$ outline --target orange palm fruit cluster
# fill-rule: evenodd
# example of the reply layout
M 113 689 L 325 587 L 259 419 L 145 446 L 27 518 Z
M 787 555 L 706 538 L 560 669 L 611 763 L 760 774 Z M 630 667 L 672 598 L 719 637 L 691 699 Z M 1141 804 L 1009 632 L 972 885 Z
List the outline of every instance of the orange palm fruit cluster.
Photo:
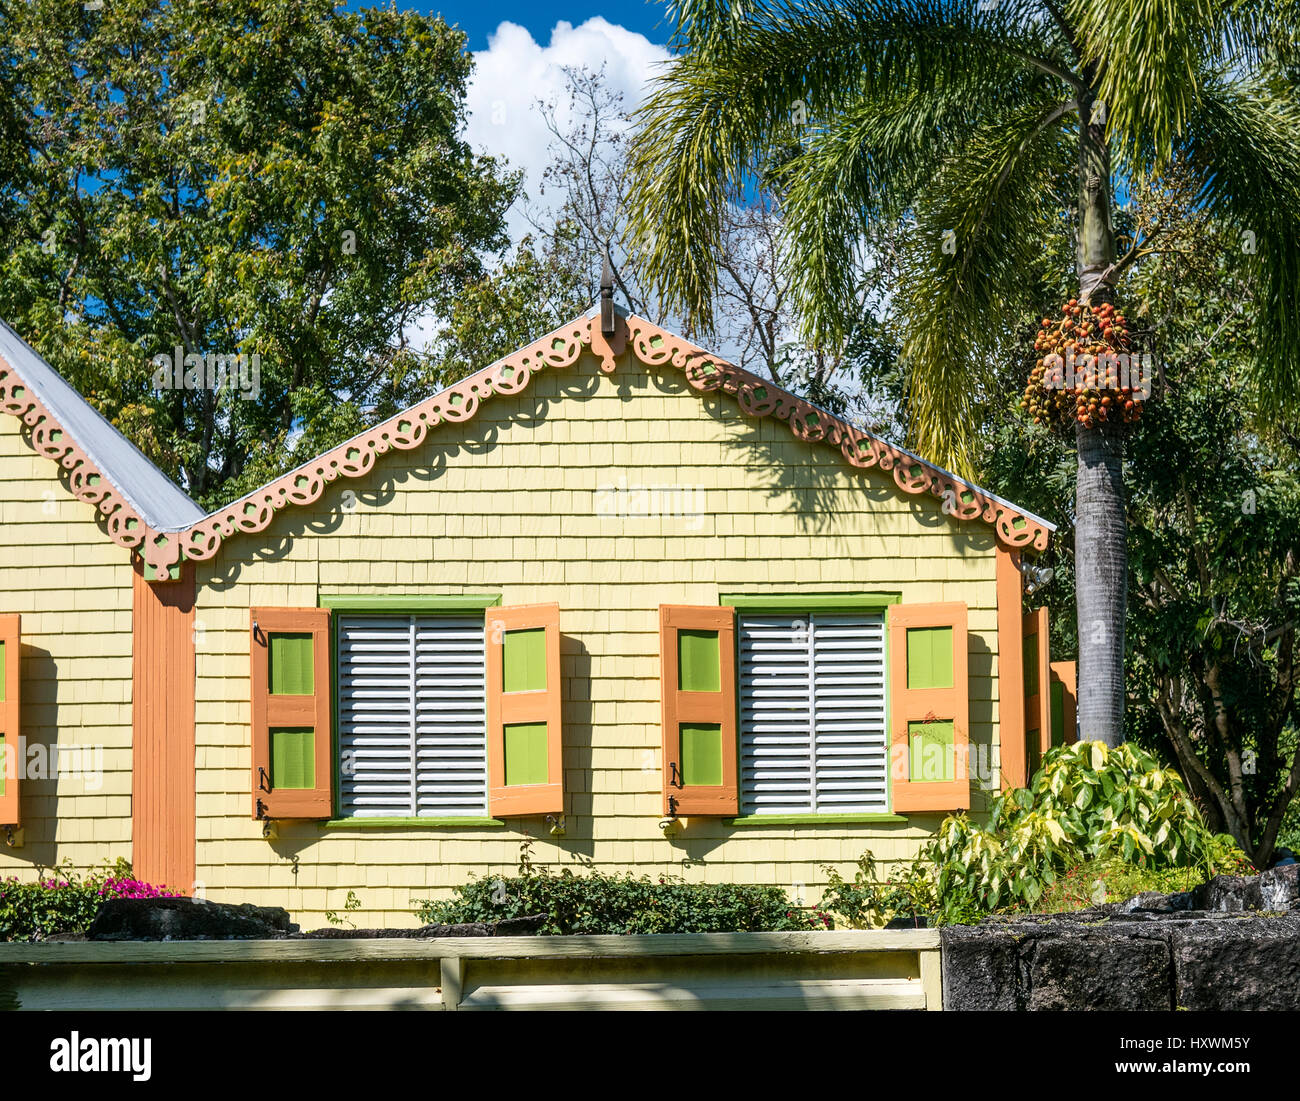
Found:
M 1136 359 L 1133 355 L 1126 319 L 1110 302 L 1094 306 L 1071 299 L 1063 305 L 1061 319 L 1043 318 L 1033 346 L 1038 356 L 1019 406 L 1037 423 L 1063 432 L 1078 424 L 1091 428 L 1107 422 L 1133 423 L 1141 417 L 1143 397 L 1136 375 Z

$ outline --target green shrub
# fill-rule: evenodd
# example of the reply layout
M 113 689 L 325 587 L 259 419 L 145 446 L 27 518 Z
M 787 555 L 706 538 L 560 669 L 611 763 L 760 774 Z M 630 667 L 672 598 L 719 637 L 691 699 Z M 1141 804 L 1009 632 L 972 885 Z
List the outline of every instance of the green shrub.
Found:
M 829 881 L 820 901 L 821 908 L 834 916 L 836 922 L 854 928 L 879 927 L 897 918 L 907 919 L 932 913 L 936 907 L 936 893 L 933 867 L 923 859 L 914 860 L 900 872 L 882 881 L 878 877 L 875 857 L 868 851 L 859 858 L 852 881 L 846 881 L 832 865 L 822 865 Z
M 1163 768 L 1154 758 L 1130 742 L 1112 749 L 1099 742 L 1090 742 L 1051 749 L 1028 787 L 1007 792 L 994 801 L 987 827 L 979 827 L 963 814 L 946 819 L 927 856 L 935 864 L 940 909 L 968 912 L 972 903 L 983 912 L 1032 909 L 1066 869 L 1084 862 L 1114 859 L 1146 869 L 1193 868 L 1203 877 L 1238 866 L 1240 852 L 1227 836 L 1218 837 L 1209 830 L 1177 771 Z
M 739 931 L 790 931 L 829 927 L 830 919 L 816 911 L 809 913 L 788 898 L 784 890 L 774 886 L 686 883 L 680 876 L 620 876 L 591 871 L 579 876 L 567 868 L 558 873 L 532 864 L 525 841 L 518 876 L 474 878 L 457 888 L 451 900 L 418 900 L 417 916 L 424 924 L 484 922 L 541 914 L 547 917 L 539 932 L 545 935 L 726 932 Z
M 967 923 L 994 911 L 1025 912 L 1064 899 L 1067 888 L 1057 886 L 1063 874 L 1076 877 L 1068 888 L 1073 899 L 1092 864 L 1108 869 L 1111 902 L 1123 882 L 1141 890 L 1160 890 L 1166 882 L 1196 884 L 1217 873 L 1241 874 L 1252 867 L 1231 836 L 1212 834 L 1177 774 L 1131 743 L 1112 749 L 1095 742 L 1052 748 L 1026 788 L 1009 791 L 995 800 L 985 827 L 963 814 L 945 818 L 936 838 L 904 872 L 880 884 L 870 852 L 865 855 L 851 884 L 834 875 L 821 904 L 826 911 L 851 925 L 868 926 L 924 912 L 935 923 Z
M 110 898 L 135 898 L 172 896 L 173 892 L 133 879 L 130 863 L 120 859 L 82 877 L 74 868 L 66 864 L 33 882 L 21 882 L 12 876 L 0 882 L 0 941 L 37 941 L 56 934 L 81 933 L 89 927 L 101 905 Z
M 1040 897 L 1032 910 L 1042 913 L 1060 913 L 1087 909 L 1101 904 L 1121 902 L 1145 892 L 1171 893 L 1191 890 L 1203 880 L 1201 869 L 1193 866 L 1157 869 L 1134 864 L 1115 857 L 1086 861 L 1066 869 Z

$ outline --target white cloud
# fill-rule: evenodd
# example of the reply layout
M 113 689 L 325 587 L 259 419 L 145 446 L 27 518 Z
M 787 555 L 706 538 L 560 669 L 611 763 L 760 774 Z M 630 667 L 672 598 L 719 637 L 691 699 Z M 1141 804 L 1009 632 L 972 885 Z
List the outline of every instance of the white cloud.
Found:
M 507 159 L 511 166 L 525 171 L 525 187 L 535 204 L 540 206 L 537 185 L 552 156 L 549 135 L 536 108 L 537 100 L 556 102 L 563 108 L 565 97 L 563 68 L 585 66 L 594 71 L 604 65 L 607 84 L 624 95 L 623 107 L 629 111 L 640 103 L 659 64 L 670 57 L 666 49 L 643 36 L 596 16 L 577 26 L 563 21 L 557 23 L 546 46 L 536 42 L 526 28 L 504 21 L 490 37 L 488 49 L 475 54 L 475 70 L 467 95 L 468 122 L 467 137 L 473 148 Z M 509 228 L 512 240 L 517 240 L 527 229 L 518 208 L 510 213 Z
M 566 99 L 563 67 L 583 67 L 596 71 L 604 64 L 606 84 L 623 94 L 623 108 L 629 112 L 639 104 L 659 64 L 669 58 L 667 50 L 636 33 L 596 16 L 578 26 L 562 20 L 555 25 L 547 46 L 536 42 L 526 28 L 504 21 L 489 38 L 488 50 L 475 53 L 475 68 L 467 93 L 467 139 L 474 149 L 508 160 L 510 167 L 525 171 L 524 186 L 536 211 L 543 210 L 546 197 L 537 193 L 542 174 L 552 157 L 549 135 L 537 110 L 537 101 L 555 102 L 562 109 Z M 425 348 L 442 323 L 437 315 L 431 314 L 415 319 L 404 331 L 415 348 Z M 530 229 L 517 202 L 506 217 L 511 243 L 515 243 Z M 562 126 L 566 116 L 559 111 Z

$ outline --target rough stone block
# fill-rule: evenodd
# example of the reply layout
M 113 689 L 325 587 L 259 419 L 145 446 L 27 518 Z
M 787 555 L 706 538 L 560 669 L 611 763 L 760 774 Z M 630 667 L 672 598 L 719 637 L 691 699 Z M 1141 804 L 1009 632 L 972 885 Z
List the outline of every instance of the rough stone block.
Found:
M 87 940 L 254 939 L 282 937 L 299 928 L 290 922 L 288 911 L 278 907 L 262 907 L 249 904 L 231 905 L 186 898 L 152 898 L 148 899 L 112 899 L 103 904 L 87 932 Z
M 941 929 L 941 955 L 944 1010 L 995 1011 L 1013 1011 L 1023 1009 L 1020 998 L 1018 976 L 1018 953 L 1021 936 L 1010 926 L 983 925 L 979 926 L 946 926 Z
M 1169 947 L 1161 937 L 1145 935 L 1146 927 L 1124 924 L 1087 931 L 1061 929 L 1026 941 L 1022 953 L 1022 979 L 1025 990 L 1025 1008 L 1032 1010 L 1171 1010 L 1173 985 Z
M 1175 1008 L 1194 1010 L 1300 1010 L 1300 916 L 1253 916 L 1244 918 L 1197 920 L 1170 924 L 1168 931 L 1176 979 Z

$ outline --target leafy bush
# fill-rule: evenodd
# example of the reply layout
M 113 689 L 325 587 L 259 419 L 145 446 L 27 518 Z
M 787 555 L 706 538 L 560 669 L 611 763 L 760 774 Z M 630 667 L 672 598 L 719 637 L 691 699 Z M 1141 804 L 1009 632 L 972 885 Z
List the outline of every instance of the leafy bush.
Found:
M 53 870 L 52 874 L 32 882 L 21 882 L 13 876 L 0 882 L 0 941 L 36 941 L 57 934 L 85 932 L 102 904 L 112 898 L 178 897 L 178 893 L 134 879 L 129 862 L 120 859 L 82 877 L 70 864 Z
M 1134 864 L 1115 857 L 1096 861 L 1085 861 L 1066 869 L 1040 897 L 1034 908 L 1034 912 L 1049 913 L 1071 912 L 1107 903 L 1120 902 L 1146 892 L 1172 893 L 1190 890 L 1203 880 L 1200 868 L 1191 866 L 1158 869 Z
M 544 913 L 547 917 L 539 932 L 544 935 L 728 932 L 737 931 L 790 931 L 829 927 L 830 919 L 817 911 L 805 912 L 778 887 L 735 884 L 691 884 L 676 876 L 620 876 L 591 871 L 582 876 L 532 865 L 528 842 L 523 843 L 518 876 L 477 878 L 455 888 L 455 897 L 445 900 L 419 900 L 416 913 L 423 924 L 489 922 Z
M 1195 868 L 1210 876 L 1229 864 L 1238 867 L 1236 842 L 1210 831 L 1176 770 L 1163 768 L 1152 756 L 1129 742 L 1113 749 L 1094 741 L 1051 749 L 1028 787 L 1007 792 L 994 802 L 987 827 L 981 828 L 962 815 L 945 819 L 929 856 L 937 867 L 937 885 L 941 909 L 951 902 L 963 909 L 969 900 L 985 911 L 1032 908 L 1061 872 L 1082 862 L 1114 858 L 1148 869 Z
M 1098 877 L 1094 865 L 1109 870 L 1111 901 L 1124 878 L 1117 870 L 1124 867 L 1133 891 L 1188 888 L 1160 885 L 1202 879 L 1217 873 L 1239 874 L 1252 867 L 1231 836 L 1210 832 L 1179 775 L 1131 743 L 1112 749 L 1094 741 L 1051 749 L 1027 788 L 1012 790 L 995 800 L 985 827 L 962 814 L 946 818 L 936 838 L 898 878 L 879 883 L 870 852 L 861 859 L 852 884 L 833 874 L 821 906 L 853 926 L 879 925 L 893 918 L 925 913 L 937 923 L 967 923 L 994 911 L 1024 911 L 1037 908 L 1046 900 L 1064 900 L 1065 888 L 1057 888 L 1059 878 L 1068 873 L 1076 877 L 1069 889 L 1076 894 L 1086 876 Z M 1161 879 L 1162 871 L 1182 872 Z
M 854 928 L 879 927 L 897 918 L 909 918 L 932 913 L 936 907 L 934 868 L 922 858 L 912 862 L 901 872 L 882 881 L 878 877 L 875 857 L 868 851 L 859 858 L 853 880 L 847 882 L 833 866 L 822 865 L 829 880 L 819 905 L 842 923 Z

